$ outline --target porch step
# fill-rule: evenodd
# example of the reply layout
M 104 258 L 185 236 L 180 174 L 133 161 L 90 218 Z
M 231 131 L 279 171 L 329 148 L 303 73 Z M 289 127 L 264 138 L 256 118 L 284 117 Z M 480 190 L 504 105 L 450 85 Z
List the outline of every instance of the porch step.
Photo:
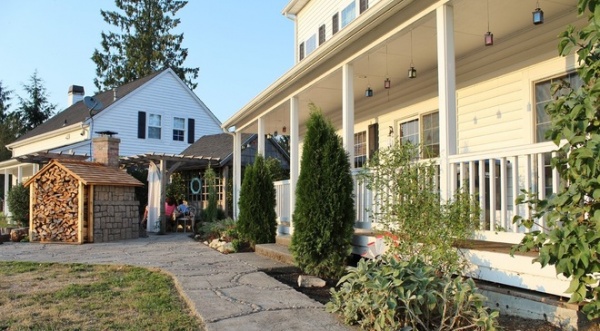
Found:
M 287 235 L 278 235 L 276 238 L 276 243 L 272 244 L 260 244 L 255 246 L 255 254 L 263 256 L 271 259 L 277 261 L 288 264 L 295 265 L 293 257 L 288 248 L 291 241 L 291 236 Z

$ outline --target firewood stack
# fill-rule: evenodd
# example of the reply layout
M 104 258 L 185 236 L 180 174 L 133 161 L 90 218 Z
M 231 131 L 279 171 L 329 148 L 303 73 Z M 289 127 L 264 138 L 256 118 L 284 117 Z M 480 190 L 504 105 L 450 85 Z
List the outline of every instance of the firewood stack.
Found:
M 33 222 L 32 240 L 38 241 L 78 242 L 78 181 L 65 171 L 59 167 L 55 166 L 47 170 L 38 180 L 33 183 L 35 195 L 32 200 L 33 204 L 33 215 L 36 215 Z

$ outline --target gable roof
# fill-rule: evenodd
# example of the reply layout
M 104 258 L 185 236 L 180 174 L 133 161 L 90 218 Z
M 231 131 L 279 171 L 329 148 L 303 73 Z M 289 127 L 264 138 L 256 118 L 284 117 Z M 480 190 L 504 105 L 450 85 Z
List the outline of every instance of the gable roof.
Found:
M 83 102 L 79 101 L 55 115 L 40 125 L 29 131 L 17 139 L 13 143 L 21 141 L 32 137 L 59 129 L 63 127 L 85 121 L 90 115 L 89 110 Z M 155 72 L 149 75 L 129 83 L 123 85 L 115 89 L 107 90 L 93 96 L 102 103 L 103 108 L 95 113 L 92 117 L 96 116 L 114 103 L 143 85 L 161 73 L 169 69 L 165 69 Z M 114 94 L 115 90 L 118 98 L 115 101 Z
M 124 171 L 116 168 L 110 167 L 104 164 L 95 162 L 89 162 L 73 160 L 52 160 L 31 178 L 24 183 L 24 187 L 29 185 L 39 178 L 53 166 L 58 166 L 74 177 L 85 185 L 116 186 L 143 186 L 142 183 Z
M 221 134 L 206 135 L 201 137 L 195 142 L 183 151 L 181 154 L 186 155 L 200 155 L 206 157 L 218 158 L 222 165 L 233 153 L 233 136 L 227 133 L 219 133 Z M 245 144 L 257 136 L 254 134 L 243 133 L 242 136 L 242 144 Z

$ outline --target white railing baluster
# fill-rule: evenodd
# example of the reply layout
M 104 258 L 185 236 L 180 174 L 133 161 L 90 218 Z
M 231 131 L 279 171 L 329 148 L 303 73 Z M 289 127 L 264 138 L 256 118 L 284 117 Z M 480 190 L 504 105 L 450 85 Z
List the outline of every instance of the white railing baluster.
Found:
M 497 160 L 493 158 L 488 159 L 489 165 L 489 210 L 490 226 L 488 230 L 494 231 L 496 226 L 496 179 L 495 181 L 496 175 L 496 171 L 495 160 Z
M 545 199 L 546 195 L 545 189 L 546 189 L 545 177 L 545 173 L 544 154 L 539 152 L 536 156 L 537 156 L 537 180 L 538 186 L 537 194 L 539 199 Z M 539 221 L 542 228 L 546 227 L 545 226 L 545 217 L 542 217 Z
M 513 159 L 512 172 L 512 198 L 513 212 L 512 216 L 519 215 L 520 207 L 515 202 L 519 194 L 519 156 L 515 156 Z M 512 226 L 513 232 L 518 232 L 518 226 L 515 222 Z M 511 222 L 512 224 L 512 219 Z
M 507 185 L 507 160 L 505 156 L 500 159 L 500 183 L 501 187 L 500 189 L 501 197 L 500 195 L 501 201 L 501 209 L 500 207 L 501 213 L 500 218 L 501 226 L 504 230 L 508 228 L 507 215 L 507 203 L 508 199 L 507 194 L 508 190 Z
M 485 168 L 485 160 L 481 159 L 479 161 L 479 199 L 481 210 L 481 216 L 480 214 L 481 222 L 480 229 L 486 230 L 485 224 L 486 222 L 486 200 L 485 187 L 486 183 Z

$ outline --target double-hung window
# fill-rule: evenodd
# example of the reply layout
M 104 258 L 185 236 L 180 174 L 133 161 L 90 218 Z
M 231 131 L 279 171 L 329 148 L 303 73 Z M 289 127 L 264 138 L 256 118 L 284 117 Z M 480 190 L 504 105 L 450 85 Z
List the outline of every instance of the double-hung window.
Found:
M 185 133 L 185 120 L 186 119 L 182 118 L 175 117 L 173 121 L 173 140 L 176 141 L 184 141 Z
M 315 50 L 317 46 L 317 39 L 316 34 L 314 34 L 306 40 L 305 56 L 307 56 Z
M 162 126 L 161 119 L 161 115 L 155 114 L 149 114 L 148 133 L 148 138 L 157 139 L 161 139 L 161 132 Z
M 367 158 L 367 136 L 366 131 L 362 131 L 354 134 L 354 159 L 355 168 L 361 168 L 365 165 Z
M 439 138 L 439 112 L 435 112 L 423 115 L 419 118 L 401 122 L 399 126 L 400 138 L 400 143 L 410 143 L 416 146 L 420 144 L 421 150 L 421 157 L 426 158 L 434 158 L 439 156 L 440 145 Z
M 576 73 L 572 73 L 565 76 L 549 79 L 535 84 L 535 142 L 544 142 L 550 140 L 545 138 L 545 133 L 550 127 L 551 121 L 550 117 L 545 110 L 546 105 L 551 101 L 553 96 L 551 90 L 553 84 L 562 81 L 568 84 L 571 88 L 576 89 L 582 86 L 582 81 Z M 568 93 L 568 89 L 563 89 L 558 92 L 558 96 L 564 95 Z
M 341 28 L 343 28 L 346 26 L 356 18 L 356 4 L 354 0 L 351 0 L 353 1 L 342 10 Z

